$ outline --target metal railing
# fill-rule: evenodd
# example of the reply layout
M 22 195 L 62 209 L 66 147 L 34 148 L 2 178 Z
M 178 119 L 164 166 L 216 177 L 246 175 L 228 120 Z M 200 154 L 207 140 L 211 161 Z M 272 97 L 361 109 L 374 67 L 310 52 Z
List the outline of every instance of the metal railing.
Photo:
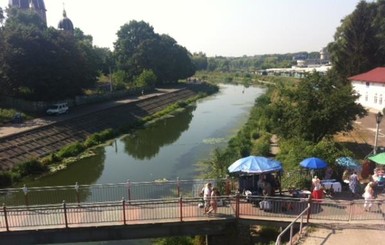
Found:
M 214 219 L 253 219 L 275 221 L 296 222 L 298 217 L 302 215 L 305 209 L 309 211 L 308 220 L 327 223 L 334 221 L 346 223 L 353 222 L 383 222 L 385 210 L 384 200 L 374 200 L 370 212 L 365 211 L 363 200 L 355 201 L 309 200 L 310 199 L 274 197 L 266 198 L 259 196 L 248 197 L 238 195 L 234 196 L 221 196 L 217 214 L 209 217 L 203 214 L 202 197 L 176 197 L 157 199 L 139 199 L 130 201 L 123 199 L 119 201 L 84 203 L 68 203 L 64 202 L 60 204 L 20 206 L 3 206 L 0 212 L 0 231 L 34 230 L 39 229 L 86 227 L 101 225 L 125 225 L 147 223 L 181 222 Z M 269 204 L 262 204 L 268 202 Z
M 204 214 L 204 210 L 201 206 L 202 199 L 189 197 L 185 198 L 151 199 L 143 200 L 136 200 L 129 203 L 125 200 L 112 202 L 92 203 L 83 203 L 79 205 L 75 203 L 65 203 L 52 205 L 24 206 L 19 206 L 3 207 L 0 213 L 0 231 L 8 231 L 54 229 L 97 226 L 108 225 L 125 225 L 134 224 L 178 222 L 191 221 L 202 219 L 213 219 L 217 218 L 226 219 L 234 219 L 235 215 L 234 203 L 235 199 L 232 199 L 232 203 L 226 201 L 230 200 L 227 196 L 218 198 L 225 200 L 224 204 L 219 206 L 216 214 L 209 216 Z
M 281 245 L 281 240 L 283 235 L 290 229 L 290 232 L 289 243 L 292 244 L 293 238 L 293 228 L 295 223 L 300 219 L 301 219 L 300 221 L 299 236 L 301 237 L 303 229 L 303 218 L 306 213 L 307 216 L 309 212 L 311 207 L 309 203 L 306 209 L 301 212 L 278 236 L 277 237 L 275 245 Z
M 236 188 L 235 180 L 229 179 L 206 179 L 184 180 L 177 179 L 175 180 L 161 180 L 149 182 L 131 182 L 129 179 L 126 183 L 106 184 L 82 185 L 75 183 L 74 185 L 60 186 L 36 187 L 29 187 L 0 189 L 0 204 L 4 204 L 8 206 L 19 206 L 23 205 L 27 206 L 34 205 L 57 204 L 61 204 L 65 199 L 67 203 L 99 202 L 114 201 L 119 201 L 123 198 L 128 201 L 134 200 L 173 197 L 186 196 L 197 197 L 205 183 L 212 182 L 221 189 L 223 194 L 228 194 Z

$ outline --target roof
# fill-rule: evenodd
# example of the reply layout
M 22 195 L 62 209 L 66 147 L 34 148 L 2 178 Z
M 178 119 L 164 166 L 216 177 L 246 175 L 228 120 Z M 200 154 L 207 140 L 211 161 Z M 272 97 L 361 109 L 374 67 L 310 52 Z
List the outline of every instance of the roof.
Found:
M 349 80 L 354 81 L 363 81 L 370 82 L 385 83 L 385 67 L 378 67 L 365 73 L 359 74 L 348 78 Z

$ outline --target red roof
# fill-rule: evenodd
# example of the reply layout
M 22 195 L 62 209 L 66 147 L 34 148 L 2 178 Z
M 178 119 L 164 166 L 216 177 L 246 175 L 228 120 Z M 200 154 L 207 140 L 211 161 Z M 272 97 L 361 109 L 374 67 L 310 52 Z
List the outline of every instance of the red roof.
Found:
M 349 80 L 354 81 L 376 82 L 379 83 L 385 83 L 385 67 L 379 67 L 365 73 L 359 74 L 348 78 Z

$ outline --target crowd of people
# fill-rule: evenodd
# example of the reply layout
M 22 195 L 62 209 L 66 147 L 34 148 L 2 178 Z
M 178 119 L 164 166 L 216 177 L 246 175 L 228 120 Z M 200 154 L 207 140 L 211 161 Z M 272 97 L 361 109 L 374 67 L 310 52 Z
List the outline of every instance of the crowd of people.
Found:
M 364 204 L 364 208 L 366 211 L 370 211 L 374 201 L 377 197 L 378 194 L 384 192 L 385 184 L 385 167 L 375 167 L 373 173 L 369 179 L 369 182 L 365 186 L 364 191 L 362 195 L 365 201 Z M 349 189 L 351 193 L 354 198 L 361 198 L 360 192 L 361 193 L 360 187 L 361 185 L 360 179 L 356 171 L 348 169 L 344 171 L 342 178 L 345 183 L 348 183 Z

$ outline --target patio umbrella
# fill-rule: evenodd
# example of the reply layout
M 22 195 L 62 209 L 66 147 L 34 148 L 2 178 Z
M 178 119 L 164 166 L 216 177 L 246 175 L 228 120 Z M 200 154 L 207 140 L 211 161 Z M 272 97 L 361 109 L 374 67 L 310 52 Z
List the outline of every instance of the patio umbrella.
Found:
M 369 157 L 367 158 L 374 162 L 378 164 L 385 165 L 385 152 L 381 153 Z
M 340 157 L 336 159 L 336 164 L 342 167 L 344 167 L 350 169 L 359 169 L 361 168 L 361 164 L 356 160 L 350 157 Z
M 257 174 L 273 172 L 282 170 L 282 166 L 280 162 L 273 159 L 260 156 L 250 156 L 243 158 L 239 159 L 232 164 L 228 167 L 228 171 L 231 173 L 246 173 Z
M 300 162 L 300 166 L 305 167 L 303 168 L 314 169 L 320 169 L 325 168 L 327 167 L 327 163 L 323 160 L 319 158 L 314 157 L 310 157 L 305 159 Z

